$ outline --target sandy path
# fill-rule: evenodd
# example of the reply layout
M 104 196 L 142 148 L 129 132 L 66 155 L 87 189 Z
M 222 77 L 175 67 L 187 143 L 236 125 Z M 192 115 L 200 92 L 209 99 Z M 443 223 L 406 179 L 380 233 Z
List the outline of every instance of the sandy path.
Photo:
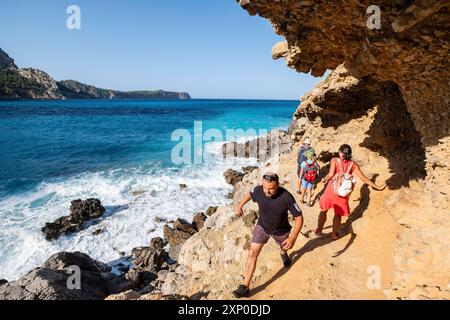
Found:
M 287 270 L 281 267 L 281 263 L 276 267 L 270 268 L 266 275 L 253 284 L 251 299 L 386 299 L 383 290 L 390 288 L 390 284 L 394 274 L 394 246 L 398 225 L 393 218 L 383 211 L 382 202 L 386 193 L 373 191 L 359 183 L 350 200 L 352 215 L 347 222 L 343 220 L 344 225 L 340 232 L 345 234 L 339 240 L 332 242 L 330 238 L 318 239 L 309 239 L 301 235 L 290 254 L 294 262 L 291 268 Z M 319 210 L 317 202 L 313 209 L 301 204 L 305 219 L 305 225 L 301 233 L 315 227 Z M 280 174 L 284 178 L 283 185 L 292 191 L 295 180 L 295 161 L 290 161 L 289 166 L 285 166 Z M 368 279 L 374 279 L 373 275 L 379 271 L 381 288 L 368 289 Z M 330 232 L 332 212 L 329 212 L 326 232 Z M 274 261 L 279 260 L 279 256 L 273 256 Z M 298 193 L 295 197 L 300 204 Z M 320 191 L 321 185 L 316 191 Z

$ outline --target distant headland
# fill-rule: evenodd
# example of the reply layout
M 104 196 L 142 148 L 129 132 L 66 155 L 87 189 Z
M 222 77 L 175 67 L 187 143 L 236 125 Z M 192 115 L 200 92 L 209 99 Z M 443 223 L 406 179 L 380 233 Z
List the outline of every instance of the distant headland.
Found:
M 73 80 L 57 81 L 45 72 L 37 69 L 27 68 L 20 69 L 16 65 L 13 59 L 7 53 L 0 49 L 0 100 L 35 99 L 40 99 L 44 100 L 51 99 L 149 99 L 164 99 L 185 100 L 192 99 L 188 92 L 173 92 L 161 90 L 149 91 L 121 91 L 99 88 Z

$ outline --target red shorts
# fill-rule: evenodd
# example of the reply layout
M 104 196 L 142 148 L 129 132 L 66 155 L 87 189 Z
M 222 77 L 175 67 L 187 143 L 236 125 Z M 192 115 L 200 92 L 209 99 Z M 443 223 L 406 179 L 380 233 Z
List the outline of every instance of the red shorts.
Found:
M 254 230 L 253 232 L 252 243 L 259 244 L 266 244 L 271 237 L 272 237 L 279 246 L 287 239 L 288 239 L 290 235 L 290 230 L 288 233 L 281 235 L 271 235 L 267 234 L 263 228 L 259 225 L 256 225 Z

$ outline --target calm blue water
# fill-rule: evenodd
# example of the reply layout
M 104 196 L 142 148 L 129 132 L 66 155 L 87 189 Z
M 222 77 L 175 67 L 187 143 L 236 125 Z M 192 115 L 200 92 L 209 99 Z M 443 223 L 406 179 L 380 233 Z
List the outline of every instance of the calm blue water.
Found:
M 174 165 L 171 160 L 172 149 L 179 142 L 171 141 L 172 132 L 177 129 L 186 129 L 193 133 L 194 121 L 202 121 L 203 131 L 214 128 L 225 134 L 226 129 L 260 129 L 287 128 L 299 101 L 215 100 L 163 101 L 119 100 L 115 101 L 83 100 L 79 101 L 32 101 L 0 102 L 0 235 L 0 278 L 15 279 L 45 261 L 51 253 L 64 250 L 85 252 L 95 258 L 105 261 L 116 259 L 119 251 L 127 251 L 134 247 L 148 243 L 149 237 L 161 235 L 161 226 L 153 221 L 156 216 L 169 219 L 180 217 L 188 219 L 195 213 L 212 205 L 220 205 L 229 203 L 225 196 L 230 190 L 230 186 L 225 183 L 222 174 L 225 169 L 254 163 L 253 159 L 195 165 Z M 107 208 L 107 214 L 95 225 L 75 235 L 63 237 L 55 242 L 46 242 L 40 230 L 45 223 L 67 214 L 71 199 L 98 197 Z M 211 152 L 219 152 L 221 143 L 208 145 Z M 105 231 L 97 236 L 92 236 L 92 232 L 100 227 Z M 189 187 L 181 192 L 179 188 L 179 183 L 186 183 Z
M 210 128 L 217 128 L 225 134 L 225 129 L 268 129 L 288 126 L 290 118 L 299 102 L 293 101 L 205 100 L 177 101 L 80 101 L 71 100 L 67 101 L 34 101 L 0 102 L 0 149 L 2 153 L 0 165 L 0 197 L 31 189 L 44 180 L 72 175 L 88 171 L 93 172 L 107 169 L 131 167 L 159 160 L 164 167 L 171 166 L 170 153 L 176 142 L 171 142 L 171 134 L 175 129 L 184 128 L 193 131 L 194 121 L 203 121 L 203 130 Z

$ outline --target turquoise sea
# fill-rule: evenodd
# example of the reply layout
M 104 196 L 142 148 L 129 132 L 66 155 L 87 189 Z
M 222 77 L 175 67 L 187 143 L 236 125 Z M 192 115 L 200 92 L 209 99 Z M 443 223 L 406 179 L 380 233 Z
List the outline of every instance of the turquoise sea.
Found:
M 192 145 L 192 158 L 206 153 L 218 156 L 214 161 L 192 164 L 174 164 L 172 153 L 179 142 L 171 138 L 174 132 L 191 132 L 193 141 L 200 132 L 194 130 L 194 122 L 201 125 L 200 136 L 212 129 L 223 134 L 224 140 L 239 140 L 258 135 L 265 130 L 276 128 L 287 129 L 299 101 L 233 100 L 189 100 L 185 101 L 147 100 L 66 100 L 62 101 L 0 101 L 0 248 L 0 278 L 13 280 L 40 265 L 53 253 L 61 251 L 81 251 L 103 261 L 110 261 L 119 258 L 119 252 L 127 252 L 134 247 L 147 244 L 151 237 L 162 235 L 162 225 L 155 222 L 154 217 L 169 219 L 181 217 L 189 220 L 193 214 L 210 206 L 229 203 L 225 195 L 232 189 L 225 182 L 222 174 L 225 169 L 256 163 L 256 159 L 223 160 L 220 156 L 221 141 L 205 141 L 199 146 Z M 40 230 L 45 223 L 67 214 L 72 199 L 99 198 L 107 209 L 106 215 L 78 234 L 63 237 L 53 242 L 46 242 Z M 245 136 L 227 139 L 227 130 L 242 129 Z M 179 183 L 187 184 L 188 188 L 180 191 Z M 103 229 L 101 234 L 93 236 L 92 231 Z

